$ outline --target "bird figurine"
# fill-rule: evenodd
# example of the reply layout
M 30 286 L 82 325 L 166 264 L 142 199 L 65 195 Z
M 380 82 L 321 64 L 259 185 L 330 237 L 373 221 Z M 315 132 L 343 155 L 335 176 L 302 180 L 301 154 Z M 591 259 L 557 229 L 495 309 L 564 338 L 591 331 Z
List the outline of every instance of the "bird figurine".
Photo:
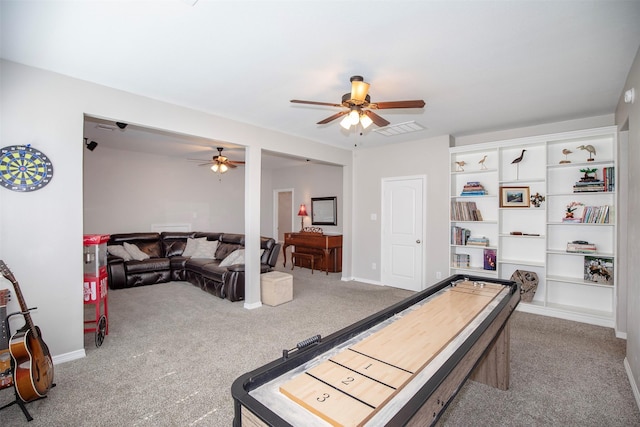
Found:
M 485 156 L 478 162 L 481 166 L 480 169 L 482 170 L 486 170 L 487 168 L 485 164 L 485 160 L 487 159 L 487 155 L 483 155 Z
M 464 171 L 463 167 L 467 164 L 466 163 L 465 161 L 457 161 L 455 162 L 457 166 L 456 169 L 456 171 Z
M 516 158 L 510 163 L 515 164 L 516 164 L 516 180 L 520 179 L 519 178 L 519 165 L 522 160 L 523 160 L 526 149 L 523 149 L 519 157 Z
M 568 154 L 571 154 L 572 152 L 571 150 L 567 149 L 563 149 L 562 152 L 563 155 L 564 153 L 565 159 L 560 161 L 560 165 L 561 164 L 571 163 L 572 162 L 567 159 Z
M 523 149 L 519 157 L 518 157 L 511 162 L 513 164 L 517 164 L 521 162 L 523 160 L 524 154 L 526 151 L 526 149 Z
M 577 147 L 577 149 L 586 150 L 589 154 L 589 158 L 586 160 L 590 162 L 595 160 L 594 159 L 592 156 L 596 154 L 596 152 L 595 148 L 591 145 L 581 145 Z

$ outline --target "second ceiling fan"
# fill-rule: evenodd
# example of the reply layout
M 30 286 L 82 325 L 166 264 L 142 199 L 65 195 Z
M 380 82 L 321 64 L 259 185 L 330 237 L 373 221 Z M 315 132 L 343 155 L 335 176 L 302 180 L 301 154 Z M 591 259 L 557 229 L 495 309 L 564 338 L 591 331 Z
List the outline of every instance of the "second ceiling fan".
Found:
M 368 94 L 369 84 L 365 82 L 362 76 L 353 76 L 350 78 L 351 84 L 351 92 L 343 95 L 341 104 L 300 100 L 294 99 L 289 102 L 293 103 L 330 106 L 335 107 L 345 107 L 346 109 L 316 123 L 319 124 L 325 124 L 341 117 L 345 116 L 340 124 L 343 128 L 348 129 L 353 125 L 361 124 L 363 128 L 366 128 L 372 123 L 380 127 L 388 126 L 391 123 L 371 110 L 406 108 L 422 108 L 426 105 L 424 100 L 389 101 L 374 103 L 370 102 L 370 95 Z

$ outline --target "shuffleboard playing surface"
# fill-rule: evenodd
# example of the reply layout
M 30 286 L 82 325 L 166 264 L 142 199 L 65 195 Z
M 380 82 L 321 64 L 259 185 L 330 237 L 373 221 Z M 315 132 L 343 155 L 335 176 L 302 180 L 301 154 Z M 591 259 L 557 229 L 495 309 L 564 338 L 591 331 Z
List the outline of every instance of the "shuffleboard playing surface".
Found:
M 280 392 L 298 404 L 335 426 L 361 426 L 368 420 L 406 384 L 418 373 L 488 305 L 505 287 L 489 283 L 465 281 L 453 286 L 424 304 L 362 340 L 334 355 L 327 360 L 311 368 L 280 386 Z

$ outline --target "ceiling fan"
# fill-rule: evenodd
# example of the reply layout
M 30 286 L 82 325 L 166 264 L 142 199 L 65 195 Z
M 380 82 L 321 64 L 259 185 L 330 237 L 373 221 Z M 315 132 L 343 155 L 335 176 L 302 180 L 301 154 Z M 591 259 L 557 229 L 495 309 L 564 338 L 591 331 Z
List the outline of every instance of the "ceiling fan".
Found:
M 322 105 L 336 107 L 344 107 L 347 109 L 321 120 L 316 124 L 326 124 L 345 115 L 340 124 L 343 128 L 348 129 L 353 125 L 361 124 L 364 129 L 373 123 L 381 128 L 391 123 L 371 110 L 406 108 L 423 108 L 425 104 L 424 100 L 416 100 L 394 101 L 371 103 L 368 91 L 370 85 L 364 81 L 363 76 L 353 76 L 350 78 L 351 86 L 351 92 L 343 95 L 341 104 L 311 101 L 297 100 L 291 100 L 290 102 L 295 103 L 317 105 Z
M 211 160 L 197 166 L 210 166 L 212 171 L 215 172 L 225 173 L 229 168 L 235 168 L 239 165 L 243 165 L 246 163 L 243 161 L 234 161 L 223 155 L 222 156 L 223 147 L 217 147 L 218 155 L 213 156 Z

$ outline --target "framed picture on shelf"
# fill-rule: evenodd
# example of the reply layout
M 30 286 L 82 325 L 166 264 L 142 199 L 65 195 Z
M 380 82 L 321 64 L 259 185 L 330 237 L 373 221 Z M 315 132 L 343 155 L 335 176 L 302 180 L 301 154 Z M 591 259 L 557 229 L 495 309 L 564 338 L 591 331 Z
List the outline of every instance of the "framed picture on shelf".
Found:
M 501 186 L 500 189 L 500 207 L 517 208 L 526 207 L 530 207 L 530 190 L 528 186 L 521 187 L 509 186 Z
M 614 263 L 612 258 L 595 256 L 584 256 L 584 280 L 609 285 L 613 285 Z

